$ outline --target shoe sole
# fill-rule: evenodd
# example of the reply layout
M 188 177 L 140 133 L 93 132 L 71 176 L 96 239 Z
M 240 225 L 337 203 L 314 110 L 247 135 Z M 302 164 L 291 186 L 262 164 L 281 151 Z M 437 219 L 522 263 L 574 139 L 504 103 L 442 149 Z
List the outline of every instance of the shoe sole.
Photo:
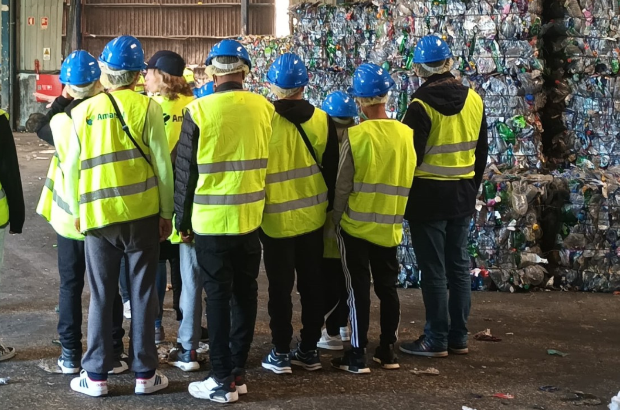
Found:
M 339 351 L 340 351 L 344 350 L 344 346 L 342 344 L 340 345 L 332 346 L 324 344 L 318 343 L 317 346 L 318 348 L 326 350 Z
M 332 368 L 333 367 L 340 370 L 346 371 L 350 373 L 357 374 L 368 374 L 372 371 L 368 368 L 360 368 L 343 365 L 339 366 L 332 364 Z
M 304 368 L 306 370 L 310 371 L 321 370 L 322 368 L 322 364 L 320 363 L 309 365 L 300 361 L 295 360 L 291 360 L 291 364 L 294 365 Z
M 349 337 L 344 337 L 346 338 L 341 338 L 343 342 L 350 342 L 351 338 Z
M 373 361 L 381 365 L 381 367 L 385 369 L 392 370 L 400 369 L 400 365 L 397 363 L 383 363 L 381 359 L 374 357 L 373 356 Z
M 165 384 L 163 383 L 159 385 L 153 386 L 138 390 L 137 388 L 134 390 L 136 395 L 146 395 L 151 394 L 164 389 L 168 387 L 168 381 L 166 381 Z
M 448 356 L 448 352 L 447 351 L 443 352 L 429 352 L 411 351 L 404 349 L 401 345 L 399 348 L 400 351 L 411 355 L 423 357 L 438 358 L 443 358 Z
M 288 367 L 277 367 L 277 366 L 264 363 L 262 363 L 262 367 L 268 370 L 270 370 L 277 374 L 291 374 L 292 372 L 292 368 Z
M 116 375 L 121 374 L 129 370 L 129 366 L 126 363 L 127 362 L 122 362 L 126 364 L 120 367 L 116 367 L 112 370 L 107 373 L 110 375 Z
M 70 387 L 73 391 L 90 396 L 91 397 L 103 397 L 108 395 L 108 389 L 103 390 L 96 392 L 94 392 L 88 389 L 84 389 L 78 385 L 78 386 L 74 387 L 73 385 L 70 385 Z
M 245 384 L 243 385 L 236 386 L 236 390 L 239 396 L 240 395 L 244 395 L 248 394 L 247 384 L 246 386 Z
M 5 355 L 0 356 L 0 362 L 3 361 L 12 359 L 16 354 L 16 350 L 14 349 L 8 353 L 4 354 Z
M 209 394 L 207 394 L 201 390 L 194 390 L 191 385 L 187 388 L 190 395 L 196 398 L 201 399 L 209 400 L 214 402 L 226 404 L 231 403 L 238 401 L 239 394 L 237 391 L 233 392 L 226 393 L 226 397 L 223 401 L 220 396 L 215 396 L 213 397 Z
M 191 372 L 200 370 L 200 364 L 197 362 L 192 362 L 188 363 L 179 361 L 175 362 L 168 362 L 169 365 L 176 367 L 186 372 Z
M 466 355 L 469 353 L 469 349 L 468 348 L 458 349 L 454 348 L 450 348 L 448 349 L 449 353 L 451 353 L 457 355 Z

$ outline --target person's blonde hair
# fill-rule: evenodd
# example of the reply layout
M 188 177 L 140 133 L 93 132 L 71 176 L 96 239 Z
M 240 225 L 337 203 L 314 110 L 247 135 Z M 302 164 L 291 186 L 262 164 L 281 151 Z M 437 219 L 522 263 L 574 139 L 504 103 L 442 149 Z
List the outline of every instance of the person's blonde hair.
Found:
M 155 80 L 154 85 L 157 89 L 152 91 L 173 101 L 178 99 L 180 95 L 189 96 L 194 96 L 191 88 L 183 76 L 174 76 L 155 68 L 153 75 Z

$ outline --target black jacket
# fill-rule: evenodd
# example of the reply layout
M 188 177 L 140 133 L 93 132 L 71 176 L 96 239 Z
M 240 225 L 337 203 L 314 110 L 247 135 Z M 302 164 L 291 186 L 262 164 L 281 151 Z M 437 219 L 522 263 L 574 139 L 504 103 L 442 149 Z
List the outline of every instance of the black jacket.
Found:
M 332 209 L 333 205 L 339 158 L 339 148 L 337 128 L 333 120 L 328 115 L 328 135 L 326 148 L 323 154 L 321 164 L 324 180 L 328 189 L 328 211 Z M 314 113 L 315 107 L 305 100 L 279 100 L 273 103 L 277 113 L 289 121 L 294 124 L 302 124 L 310 120 Z
M 488 149 L 488 141 L 486 115 L 483 115 L 475 155 L 475 175 L 473 179 L 466 179 L 455 181 L 441 181 L 428 179 L 414 178 L 405 214 L 405 218 L 410 221 L 426 221 L 456 219 L 472 215 L 475 210 L 476 196 L 482 180 L 487 161 Z M 430 76 L 425 83 L 414 93 L 413 97 L 421 100 L 428 104 L 443 115 L 455 115 L 462 111 L 466 100 L 469 89 L 458 82 L 450 73 Z M 414 130 L 414 146 L 417 156 L 417 165 L 422 164 L 431 127 L 431 121 L 421 104 L 414 102 L 409 107 L 402 122 Z
M 50 109 L 37 125 L 36 130 L 37 136 L 42 140 L 53 146 L 54 146 L 53 134 L 50 127 L 50 123 L 53 116 L 64 111 L 71 118 L 71 110 L 82 102 L 87 99 L 69 99 L 59 96 L 54 101 Z
M 0 115 L 0 182 L 5 193 L 7 199 L 9 210 L 9 230 L 14 233 L 21 233 L 25 220 L 25 206 L 17 153 L 12 131 L 8 120 L 4 115 Z

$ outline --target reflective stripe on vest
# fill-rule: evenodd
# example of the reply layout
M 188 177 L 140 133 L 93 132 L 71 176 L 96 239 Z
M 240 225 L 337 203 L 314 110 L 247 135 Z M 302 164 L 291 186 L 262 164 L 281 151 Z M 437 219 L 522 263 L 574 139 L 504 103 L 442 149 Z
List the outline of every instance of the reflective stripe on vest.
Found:
M 320 229 L 325 225 L 327 204 L 327 187 L 319 167 L 309 151 L 296 126 L 282 116 L 276 113 L 273 122 L 273 133 L 269 148 L 269 160 L 267 168 L 265 212 L 261 226 L 266 235 L 276 238 L 294 237 Z M 328 115 L 320 109 L 314 109 L 313 117 L 301 124 L 317 156 L 317 160 L 321 162 L 327 144 L 328 134 Z
M 1 228 L 7 225 L 9 220 L 9 214 L 8 201 L 6 197 L 5 191 L 3 189 L 0 181 L 0 228 Z M 4 111 L 0 109 L 0 116 L 5 116 L 8 121 L 10 115 Z
M 81 165 L 79 187 L 81 227 L 83 231 L 99 228 L 116 223 L 128 222 L 159 214 L 159 200 L 158 181 L 150 164 L 140 155 L 139 151 L 125 133 L 107 96 L 100 94 L 83 102 L 72 110 L 73 121 L 81 146 L 80 161 Z M 128 90 L 121 90 L 112 93 L 133 137 L 144 153 L 149 156 L 151 151 L 144 141 L 144 127 L 149 104 L 157 104 L 147 97 Z
M 416 98 L 412 101 L 419 103 L 424 109 L 431 121 L 431 127 L 423 161 L 421 165 L 417 167 L 415 174 L 417 178 L 444 180 L 470 179 L 474 177 L 475 171 L 475 151 L 480 131 L 480 127 L 483 116 L 483 105 L 482 100 L 473 90 L 469 90 L 465 104 L 461 112 L 455 115 L 447 116 L 443 115 L 422 100 Z
M 161 96 L 155 96 L 151 98 L 159 103 L 162 108 L 169 151 L 172 152 L 178 143 L 181 131 L 183 118 L 186 106 L 194 100 L 194 96 L 179 95 L 177 99 L 171 101 L 169 98 Z
M 408 127 L 394 120 L 369 120 L 349 129 L 349 142 L 355 168 L 353 193 L 349 195 L 348 206 L 341 220 L 341 227 L 350 235 L 384 247 L 393 247 L 398 245 L 402 238 L 402 222 L 415 169 L 416 156 L 413 144 L 413 131 Z
M 235 235 L 244 234 L 256 230 L 260 225 L 263 213 L 265 193 L 265 181 L 268 153 L 268 146 L 272 131 L 271 124 L 275 107 L 263 97 L 247 91 L 216 92 L 191 103 L 186 107 L 199 130 L 197 161 L 199 176 L 195 192 L 192 213 L 192 228 L 197 234 L 208 235 Z
M 64 200 L 64 176 L 60 166 L 61 160 L 66 154 L 68 147 L 68 142 L 73 130 L 73 122 L 65 112 L 54 115 L 50 122 L 50 127 L 54 140 L 54 145 L 56 152 L 51 160 L 45 183 L 37 207 L 36 212 L 47 220 L 58 235 L 75 240 L 83 240 L 84 236 L 77 232 L 74 226 L 74 218 L 71 212 L 69 204 Z

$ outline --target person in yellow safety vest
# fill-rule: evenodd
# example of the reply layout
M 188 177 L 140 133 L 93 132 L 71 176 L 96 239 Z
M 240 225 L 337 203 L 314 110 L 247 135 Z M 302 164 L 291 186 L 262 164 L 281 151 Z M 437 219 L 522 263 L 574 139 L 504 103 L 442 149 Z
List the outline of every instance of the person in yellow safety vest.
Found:
M 400 306 L 396 286 L 398 271 L 397 248 L 402 238 L 402 223 L 416 162 L 412 130 L 397 121 L 388 119 L 385 109 L 389 89 L 393 87 L 394 82 L 387 71 L 374 64 L 362 64 L 354 72 L 352 93 L 361 109 L 360 116 L 366 120 L 360 124 L 350 128 L 342 146 L 334 206 L 333 221 L 337 228 L 337 236 L 344 272 L 349 293 L 348 302 L 352 332 L 351 341 L 352 349 L 345 352 L 343 357 L 332 360 L 333 367 L 353 373 L 370 373 L 366 358 L 367 335 L 369 327 L 371 273 L 375 292 L 380 301 L 380 321 L 381 331 L 380 342 L 372 358 L 384 369 L 398 369 L 399 365 L 394 350 L 400 318 Z
M 183 121 L 181 135 L 177 150 L 175 184 L 175 201 L 176 227 L 184 238 L 194 235 L 197 260 L 205 279 L 212 373 L 206 380 L 189 384 L 188 390 L 192 396 L 222 403 L 230 403 L 238 400 L 238 395 L 247 393 L 245 370 L 248 354 L 253 338 L 257 309 L 257 284 L 261 255 L 261 249 L 258 232 L 263 216 L 268 147 L 272 132 L 273 106 L 265 97 L 243 90 L 243 82 L 251 67 L 250 58 L 245 48 L 238 41 L 226 39 L 220 42 L 212 48 L 206 60 L 207 73 L 214 77 L 215 92 L 189 104 Z
M 133 91 L 140 72 L 144 67 L 144 54 L 140 42 L 132 36 L 121 36 L 108 43 L 99 58 L 102 84 L 110 93 L 102 93 L 83 102 L 71 111 L 75 132 L 71 137 L 67 157 L 63 166 L 67 199 L 77 230 L 85 234 L 87 272 L 91 291 L 88 325 L 88 347 L 82 362 L 83 372 L 71 382 L 71 389 L 90 396 L 100 396 L 108 393 L 107 374 L 112 368 L 113 358 L 111 330 L 112 324 L 112 301 L 117 291 L 121 258 L 127 257 L 132 310 L 131 367 L 136 376 L 135 394 L 150 394 L 167 387 L 168 379 L 156 370 L 159 361 L 155 343 L 154 326 L 158 304 L 155 283 L 160 242 L 170 237 L 173 208 L 173 175 L 161 108 L 156 102 Z
M 195 85 L 195 80 L 194 73 L 190 68 L 186 67 L 185 67 L 182 74 L 187 84 L 189 85 L 190 89 L 194 89 L 196 84 Z
M 325 289 L 325 327 L 322 332 L 322 336 L 317 345 L 320 348 L 328 350 L 343 350 L 343 342 L 350 342 L 350 331 L 347 325 L 348 323 L 349 311 L 347 303 L 348 294 L 336 239 L 336 231 L 332 219 L 333 212 L 328 212 L 324 230 L 324 249 L 321 267 L 323 282 Z M 334 121 L 338 137 L 339 145 L 348 135 L 348 129 L 355 125 L 355 119 L 358 115 L 356 103 L 351 96 L 342 91 L 337 91 L 329 94 L 323 102 L 322 108 Z
M 84 236 L 75 230 L 73 217 L 68 205 L 64 188 L 64 177 L 62 168 L 67 152 L 73 125 L 71 110 L 89 98 L 101 92 L 102 87 L 99 81 L 101 72 L 96 59 L 86 51 L 80 50 L 72 52 L 61 65 L 60 80 L 64 85 L 63 94 L 52 103 L 52 108 L 46 115 L 37 133 L 42 140 L 51 142 L 56 151 L 51 161 L 47 176 L 36 211 L 48 221 L 57 233 L 58 267 L 60 278 L 58 313 L 58 332 L 61 345 L 61 355 L 57 362 L 62 374 L 74 374 L 80 372 L 82 353 L 82 294 L 85 281 L 86 265 Z M 112 333 L 114 356 L 113 373 L 118 374 L 127 370 L 128 366 L 124 357 L 122 303 L 120 295 L 116 291 L 114 301 L 113 329 Z
M 471 305 L 471 282 L 466 248 L 471 218 L 475 211 L 476 198 L 486 166 L 488 153 L 487 126 L 482 98 L 475 92 L 462 84 L 449 72 L 453 64 L 452 53 L 448 45 L 437 36 L 428 36 L 420 39 L 414 51 L 415 69 L 426 81 L 416 92 L 403 120 L 414 132 L 414 144 L 418 157 L 415 175 L 405 216 L 410 224 L 413 245 L 422 274 L 421 285 L 426 311 L 425 334 L 416 341 L 401 344 L 400 350 L 409 354 L 428 357 L 446 357 L 448 353 L 467 354 L 467 321 Z M 446 289 L 448 283 L 449 287 L 449 305 Z
M 11 234 L 21 234 L 25 219 L 25 209 L 23 193 L 19 169 L 18 158 L 8 113 L 0 109 L 0 274 L 1 274 L 4 256 L 4 244 L 7 231 Z M 11 347 L 0 344 L 0 362 L 13 358 L 16 353 L 16 349 Z
M 162 108 L 169 151 L 172 154 L 178 142 L 180 134 L 183 115 L 185 107 L 194 100 L 193 93 L 183 77 L 183 69 L 186 63 L 181 56 L 171 51 L 165 50 L 160 50 L 153 55 L 147 64 L 147 72 L 145 78 L 145 87 L 154 100 L 158 102 Z M 159 312 L 155 324 L 155 337 L 156 343 L 162 343 L 165 339 L 164 329 L 162 325 L 163 311 L 163 305 L 167 284 L 167 272 L 166 261 L 170 262 L 171 277 L 173 296 L 173 306 L 177 313 L 177 320 L 181 320 L 182 315 L 179 305 L 182 284 L 179 257 L 179 245 L 180 239 L 179 235 L 172 235 L 173 245 L 169 239 L 161 243 L 156 283 L 159 301 Z
M 143 74 L 141 72 L 138 79 L 138 80 L 134 88 L 134 91 L 140 94 L 145 95 L 146 95 L 145 82 L 145 78 Z
M 323 250 L 323 232 L 327 208 L 331 208 L 338 166 L 338 143 L 335 125 L 325 112 L 312 106 L 302 95 L 309 80 L 307 70 L 301 58 L 294 53 L 286 53 L 279 56 L 271 66 L 267 75 L 272 91 L 278 99 L 274 104 L 276 112 L 273 121 L 267 169 L 265 206 L 260 235 L 266 272 L 269 283 L 269 295 L 268 308 L 273 347 L 261 362 L 263 367 L 277 374 L 292 373 L 292 364 L 310 371 L 322 369 L 317 346 L 324 320 L 324 284 L 320 279 Z M 302 306 L 300 340 L 296 348 L 291 352 L 290 347 L 293 334 L 291 294 L 296 278 Z

